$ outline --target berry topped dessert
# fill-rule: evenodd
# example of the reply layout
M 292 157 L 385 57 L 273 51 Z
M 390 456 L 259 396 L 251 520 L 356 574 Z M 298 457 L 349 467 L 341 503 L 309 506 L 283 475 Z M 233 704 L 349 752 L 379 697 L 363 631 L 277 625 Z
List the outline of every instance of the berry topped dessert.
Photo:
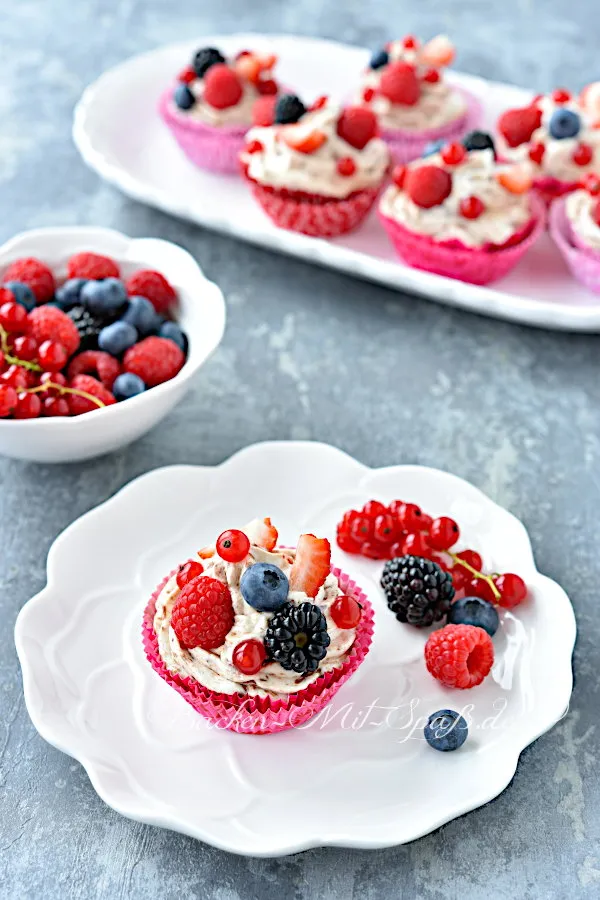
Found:
M 174 377 L 184 365 L 187 349 L 187 337 L 171 316 L 175 313 L 177 297 L 173 288 L 160 273 L 150 270 L 138 270 L 125 280 L 115 260 L 90 252 L 82 252 L 71 257 L 66 264 L 66 279 L 58 278 L 46 264 L 34 258 L 16 259 L 4 272 L 0 289 L 0 417 L 20 419 L 75 416 L 130 398 Z
M 563 88 L 555 90 L 550 95 L 536 97 L 528 107 L 508 110 L 500 116 L 497 126 L 499 138 L 499 152 L 505 158 L 530 165 L 536 187 L 547 202 L 575 188 L 586 173 L 600 172 L 600 82 L 587 85 L 577 97 Z
M 427 142 L 438 139 L 445 140 L 459 139 L 467 130 L 477 125 L 480 112 L 479 106 L 474 98 L 446 81 L 443 70 L 454 61 L 455 50 L 448 38 L 440 35 L 422 45 L 415 36 L 409 35 L 399 40 L 393 41 L 374 53 L 364 76 L 360 94 L 360 101 L 369 105 L 378 116 L 382 130 L 382 137 L 389 143 L 397 162 L 406 162 L 420 156 Z
M 550 233 L 566 261 L 573 275 L 576 279 L 596 293 L 600 293 L 600 174 L 588 173 L 583 179 L 579 188 L 556 200 L 552 205 L 550 212 Z
M 163 96 L 160 103 L 160 112 L 187 156 L 198 166 L 215 171 L 237 172 L 239 151 L 245 133 L 252 123 L 252 111 L 257 98 L 277 96 L 279 88 L 272 71 L 277 59 L 274 55 L 242 51 L 229 61 L 217 48 L 205 47 L 195 53 L 189 66 L 179 74 L 176 85 Z
M 473 283 L 483 284 L 501 277 L 509 271 L 540 233 L 543 223 L 543 209 L 530 192 L 531 180 L 527 166 L 497 163 L 491 139 L 480 132 L 475 135 L 480 146 L 486 137 L 492 146 L 470 150 L 460 143 L 451 143 L 419 160 L 393 170 L 393 183 L 383 195 L 380 206 L 382 221 L 400 256 L 409 264 L 422 269 Z M 472 133 L 467 144 L 472 146 L 474 138 Z
M 356 227 L 374 203 L 387 171 L 389 163 L 389 152 L 384 142 L 378 137 L 378 125 L 376 115 L 367 106 L 338 107 L 322 97 L 307 109 L 300 99 L 293 95 L 281 95 L 268 109 L 266 103 L 259 103 L 254 115 L 261 124 L 249 131 L 241 158 L 243 171 L 252 187 L 255 197 L 278 226 L 315 236 L 331 236 L 347 232 Z
M 150 600 L 144 616 L 144 644 L 150 664 L 200 713 L 225 728 L 237 731 L 264 733 L 298 725 L 320 710 L 365 658 L 372 636 L 372 610 L 365 596 L 349 578 L 331 567 L 330 543 L 311 534 L 300 535 L 296 549 L 277 546 L 278 532 L 267 519 L 254 521 L 241 530 L 230 529 L 219 535 L 214 546 L 206 547 L 166 579 Z

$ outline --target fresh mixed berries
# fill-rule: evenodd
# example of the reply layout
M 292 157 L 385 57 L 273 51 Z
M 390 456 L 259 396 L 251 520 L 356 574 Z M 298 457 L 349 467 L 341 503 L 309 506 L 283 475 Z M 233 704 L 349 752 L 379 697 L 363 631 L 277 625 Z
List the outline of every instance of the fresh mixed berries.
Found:
M 415 106 L 431 87 L 442 81 L 442 69 L 452 63 L 455 53 L 454 48 L 446 36 L 437 36 L 423 45 L 414 35 L 408 35 L 390 43 L 373 53 L 369 63 L 369 71 L 378 73 L 378 79 L 369 78 L 363 96 L 364 102 L 370 102 L 377 96 L 385 97 L 391 104 L 403 106 Z
M 188 344 L 187 337 L 172 317 L 176 310 L 177 297 L 174 289 L 160 273 L 150 270 L 135 271 L 125 282 L 116 261 L 90 251 L 72 255 L 66 265 L 67 280 L 60 283 L 46 264 L 32 257 L 15 260 L 5 271 L 0 294 L 0 417 L 21 419 L 80 415 L 130 398 L 174 377 L 184 365 Z
M 250 85 L 259 96 L 275 96 L 280 89 L 271 72 L 278 58 L 270 54 L 262 54 L 243 51 L 229 61 L 217 48 L 207 47 L 198 50 L 194 55 L 190 65 L 179 74 L 173 94 L 173 102 L 182 112 L 187 112 L 201 102 L 214 109 L 226 109 L 237 105 L 243 97 L 245 86 Z
M 173 606 L 171 614 L 171 625 L 181 646 L 188 649 L 199 647 L 206 650 L 214 649 L 222 645 L 234 622 L 234 615 L 231 596 L 228 586 L 219 580 L 201 574 L 187 583 L 181 590 Z
M 494 660 L 494 646 L 490 636 L 484 628 L 461 624 L 455 625 L 450 624 L 432 633 L 429 637 L 425 646 L 425 661 L 428 671 L 445 686 L 463 689 L 468 689 L 479 685 L 487 676 L 491 670 Z

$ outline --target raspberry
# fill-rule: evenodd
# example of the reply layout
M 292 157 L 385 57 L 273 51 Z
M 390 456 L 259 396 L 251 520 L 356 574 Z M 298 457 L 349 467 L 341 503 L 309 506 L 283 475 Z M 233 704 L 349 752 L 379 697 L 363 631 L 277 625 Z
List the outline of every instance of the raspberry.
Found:
M 84 278 L 90 280 L 99 280 L 110 277 L 120 278 L 120 270 L 116 263 L 108 257 L 90 252 L 82 252 L 72 256 L 68 261 L 67 266 L 67 275 L 68 279 L 77 278 Z
M 114 382 L 120 371 L 120 365 L 118 361 L 109 354 L 102 351 L 97 351 L 90 350 L 80 353 L 71 360 L 68 369 L 68 376 L 70 380 L 78 375 L 85 374 L 89 374 L 98 378 L 108 390 L 111 390 Z
M 452 177 L 446 170 L 434 165 L 422 165 L 408 171 L 406 175 L 404 187 L 411 200 L 419 207 L 427 209 L 442 204 L 452 191 Z
M 277 100 L 276 96 L 267 95 L 259 97 L 255 102 L 252 109 L 252 120 L 254 125 L 259 126 L 269 126 L 274 123 L 275 115 L 275 107 Z
M 491 670 L 494 660 L 494 647 L 489 634 L 482 628 L 469 625 L 449 625 L 431 634 L 425 646 L 425 660 L 428 671 L 445 686 L 464 689 L 471 688 L 481 683 Z
M 86 374 L 81 375 L 77 375 L 70 381 L 68 386 L 77 390 L 83 391 L 97 398 L 106 406 L 116 403 L 114 396 L 105 388 L 103 384 L 96 379 Z M 66 397 L 71 415 L 78 415 L 96 410 L 100 407 L 92 401 L 84 397 L 69 393 Z
M 337 134 L 351 146 L 361 150 L 365 147 L 368 142 L 377 135 L 378 129 L 376 116 L 369 108 L 361 106 L 352 106 L 344 109 L 339 117 L 337 125 Z
M 42 306 L 34 309 L 29 315 L 30 335 L 40 344 L 48 340 L 62 344 L 70 357 L 79 349 L 80 340 L 79 332 L 71 319 L 61 310 L 52 306 Z
M 236 105 L 242 97 L 243 91 L 241 82 L 237 74 L 224 63 L 212 65 L 204 77 L 204 85 L 203 100 L 213 108 L 222 109 Z
M 34 258 L 22 258 L 13 262 L 4 273 L 3 278 L 4 282 L 16 281 L 28 285 L 35 296 L 37 303 L 43 303 L 51 300 L 55 292 L 55 284 L 54 277 L 50 269 L 42 262 Z
M 383 73 L 380 82 L 380 92 L 393 103 L 411 106 L 416 104 L 419 100 L 421 91 L 419 81 L 414 67 L 404 62 L 391 63 Z
M 124 371 L 138 375 L 148 387 L 152 387 L 172 379 L 181 369 L 185 361 L 184 353 L 173 341 L 163 338 L 151 336 L 132 346 L 125 353 L 123 363 Z
M 213 578 L 202 575 L 187 583 L 181 591 L 173 607 L 171 617 L 171 625 L 182 647 L 189 649 L 200 647 L 206 650 L 214 649 L 222 645 L 234 622 L 234 615 L 230 591 L 227 585 Z
M 165 314 L 176 301 L 176 294 L 173 288 L 165 278 L 158 272 L 151 270 L 139 270 L 129 277 L 125 284 L 128 296 L 144 296 L 151 302 L 158 313 Z
M 266 96 L 276 96 L 278 92 L 278 86 L 276 81 L 270 77 L 266 79 L 259 79 L 255 86 L 260 94 Z

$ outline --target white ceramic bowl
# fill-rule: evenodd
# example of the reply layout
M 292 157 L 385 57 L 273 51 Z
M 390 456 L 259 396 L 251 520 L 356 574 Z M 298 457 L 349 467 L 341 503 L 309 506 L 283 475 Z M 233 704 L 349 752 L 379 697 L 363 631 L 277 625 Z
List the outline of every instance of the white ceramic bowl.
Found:
M 0 274 L 15 259 L 26 256 L 38 257 L 49 265 L 58 277 L 65 274 L 66 260 L 75 253 L 86 250 L 110 256 L 118 262 L 125 277 L 141 267 L 159 270 L 177 290 L 179 297 L 178 321 L 189 337 L 189 353 L 185 364 L 175 378 L 126 401 L 76 417 L 23 420 L 0 419 L 0 453 L 11 457 L 40 462 L 67 462 L 91 458 L 127 445 L 151 429 L 179 402 L 189 387 L 193 377 L 222 340 L 225 323 L 225 300 L 217 285 L 207 280 L 193 257 L 181 247 L 167 241 L 153 238 L 133 239 L 113 230 L 93 227 L 54 227 L 22 232 L 0 247 Z

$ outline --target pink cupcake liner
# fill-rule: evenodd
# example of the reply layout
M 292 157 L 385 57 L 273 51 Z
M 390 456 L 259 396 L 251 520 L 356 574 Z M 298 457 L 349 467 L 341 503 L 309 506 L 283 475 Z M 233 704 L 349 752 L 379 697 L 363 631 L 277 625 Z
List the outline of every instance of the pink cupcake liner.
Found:
M 595 293 L 600 294 L 600 252 L 596 252 L 583 244 L 572 228 L 566 214 L 566 196 L 557 200 L 550 209 L 549 224 L 550 234 L 563 256 L 574 278 Z
M 322 674 L 315 682 L 299 692 L 277 699 L 267 695 L 254 697 L 211 691 L 192 679 L 170 672 L 160 657 L 157 638 L 153 625 L 157 599 L 164 586 L 176 570 L 161 583 L 152 595 L 144 611 L 142 630 L 142 637 L 145 653 L 154 670 L 198 712 L 219 728 L 247 734 L 268 734 L 299 726 L 315 715 L 328 704 L 340 688 L 361 664 L 369 650 L 374 628 L 374 615 L 372 607 L 365 594 L 350 577 L 336 568 L 331 569 L 339 580 L 341 589 L 360 603 L 363 609 L 354 644 L 343 664 Z
M 405 164 L 422 156 L 426 147 L 430 142 L 439 140 L 450 141 L 458 140 L 470 131 L 478 127 L 481 122 L 483 114 L 483 109 L 479 100 L 465 89 L 455 88 L 464 97 L 467 103 L 467 111 L 457 119 L 437 128 L 422 129 L 417 131 L 404 129 L 382 129 L 380 135 L 390 148 L 394 161 L 399 164 Z
M 395 220 L 379 213 L 384 226 L 397 252 L 408 265 L 430 272 L 474 284 L 483 285 L 504 277 L 517 263 L 543 232 L 545 225 L 545 208 L 543 202 L 532 193 L 530 200 L 532 217 L 523 228 L 502 246 L 490 245 L 479 248 L 470 248 L 458 241 L 440 242 L 426 235 L 421 235 L 411 231 Z
M 538 195 L 544 202 L 548 209 L 553 201 L 571 192 L 579 187 L 578 182 L 565 182 L 550 176 L 545 176 L 534 180 L 534 187 Z
M 192 163 L 203 169 L 220 173 L 239 174 L 239 154 L 243 148 L 248 126 L 228 126 L 212 127 L 186 116 L 175 108 L 172 101 L 173 89 L 171 88 L 161 96 L 158 107 L 161 116 L 171 131 L 175 139 L 185 154 Z

